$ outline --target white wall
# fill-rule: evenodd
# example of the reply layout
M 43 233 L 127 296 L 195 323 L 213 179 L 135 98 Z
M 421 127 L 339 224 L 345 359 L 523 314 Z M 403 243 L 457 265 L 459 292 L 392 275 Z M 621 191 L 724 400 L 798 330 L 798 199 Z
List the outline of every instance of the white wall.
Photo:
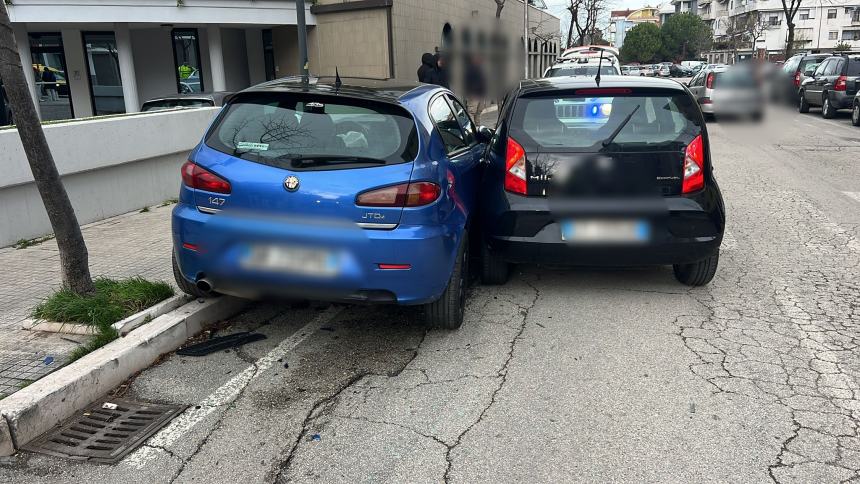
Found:
M 58 169 L 81 224 L 92 222 L 152 205 L 177 196 L 180 180 L 179 168 L 200 139 L 219 108 L 204 108 L 103 119 L 70 122 L 45 126 L 44 130 Z M 16 129 L 0 130 L 0 166 L 4 167 L 4 177 L 0 179 L 0 247 L 9 245 L 20 239 L 27 239 L 51 233 L 51 227 L 35 184 Z

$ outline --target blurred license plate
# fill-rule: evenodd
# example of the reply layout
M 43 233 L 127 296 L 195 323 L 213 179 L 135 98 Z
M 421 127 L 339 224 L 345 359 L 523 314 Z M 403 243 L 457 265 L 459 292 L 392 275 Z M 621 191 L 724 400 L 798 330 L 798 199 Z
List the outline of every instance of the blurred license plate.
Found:
M 561 222 L 561 232 L 562 240 L 574 243 L 625 243 L 644 242 L 648 240 L 650 235 L 650 226 L 647 221 L 639 220 L 570 220 Z
M 242 261 L 242 266 L 248 269 L 254 269 L 314 276 L 333 276 L 339 272 L 338 257 L 331 251 L 312 248 L 276 245 L 258 245 L 252 246 Z

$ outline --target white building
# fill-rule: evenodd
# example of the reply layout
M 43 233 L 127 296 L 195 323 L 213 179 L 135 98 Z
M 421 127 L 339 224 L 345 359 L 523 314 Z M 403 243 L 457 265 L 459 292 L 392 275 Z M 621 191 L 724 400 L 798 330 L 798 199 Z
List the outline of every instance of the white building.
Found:
M 150 0 L 114 0 L 107 2 L 96 0 L 16 0 L 7 6 L 22 57 L 32 59 L 33 70 L 26 70 L 43 119 L 48 120 L 137 111 L 143 101 L 153 97 L 180 92 L 236 90 L 298 70 L 295 2 L 291 0 L 242 1 L 238 0 Z M 315 16 L 307 11 L 307 24 L 315 25 Z
M 798 52 L 832 52 L 839 44 L 846 45 L 852 50 L 860 49 L 860 0 L 805 0 L 794 19 L 795 29 L 795 41 L 793 51 Z M 737 52 L 737 60 L 753 57 L 766 58 L 774 60 L 782 59 L 788 35 L 787 24 L 780 0 L 727 0 L 723 2 L 715 0 L 709 5 L 711 10 L 705 13 L 701 0 L 699 12 L 703 19 L 711 21 L 717 43 L 725 35 L 733 17 L 748 15 L 757 16 L 764 28 L 763 33 L 756 39 L 749 39 L 741 44 Z M 716 62 L 731 62 L 732 52 L 725 49 L 714 51 L 708 54 L 709 60 Z

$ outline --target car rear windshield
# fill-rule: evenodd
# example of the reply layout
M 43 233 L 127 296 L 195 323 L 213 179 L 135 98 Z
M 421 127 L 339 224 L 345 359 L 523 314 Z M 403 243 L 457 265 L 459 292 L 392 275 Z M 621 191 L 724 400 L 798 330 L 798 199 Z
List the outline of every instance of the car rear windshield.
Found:
M 712 83 L 712 88 L 755 88 L 757 85 L 753 72 L 751 70 L 742 68 L 736 68 L 714 73 L 714 77 Z
M 220 116 L 207 136 L 206 143 L 209 147 L 230 155 L 260 163 L 296 170 L 343 169 L 358 165 L 373 166 L 402 163 L 414 160 L 417 154 L 418 140 L 414 121 L 408 111 L 394 104 L 347 97 L 300 93 L 248 93 L 234 98 Z
M 569 151 L 586 152 L 611 151 L 660 151 L 670 149 L 679 149 L 688 144 L 702 131 L 699 111 L 695 102 L 687 93 L 657 89 L 645 91 L 637 90 L 595 90 L 581 89 L 569 94 L 543 95 L 539 97 L 525 97 L 517 100 L 511 120 L 509 134 L 528 151 Z M 610 140 L 617 129 L 614 139 Z
M 143 104 L 142 111 L 144 112 L 170 109 L 180 107 L 187 107 L 191 108 L 200 107 L 210 107 L 214 106 L 214 102 L 206 99 L 165 99 L 167 100 L 150 101 Z
M 860 76 L 860 58 L 856 59 L 850 59 L 848 63 L 847 71 L 846 75 L 854 77 Z
M 598 71 L 598 65 L 587 65 L 585 66 L 577 66 L 553 68 L 548 71 L 546 77 L 582 76 L 595 76 Z M 601 75 L 617 75 L 618 71 L 613 65 L 604 65 L 600 67 Z

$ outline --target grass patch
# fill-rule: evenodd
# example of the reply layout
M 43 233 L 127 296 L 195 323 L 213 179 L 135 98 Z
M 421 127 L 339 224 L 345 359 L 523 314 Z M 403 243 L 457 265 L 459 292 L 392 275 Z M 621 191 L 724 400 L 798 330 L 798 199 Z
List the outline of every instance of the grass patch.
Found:
M 149 207 L 144 207 L 138 212 L 141 213 L 146 213 L 150 211 Z
M 52 235 L 48 235 L 44 236 L 31 239 L 20 239 L 12 246 L 18 249 L 22 249 L 37 245 L 43 242 L 53 239 L 55 237 Z
M 150 282 L 138 277 L 118 281 L 101 277 L 94 281 L 96 291 L 93 295 L 81 296 L 65 288 L 61 289 L 45 300 L 32 311 L 33 317 L 64 323 L 90 324 L 96 327 L 97 331 L 93 338 L 86 344 L 75 349 L 71 355 L 69 363 L 103 346 L 117 338 L 118 334 L 112 324 L 168 298 L 174 295 L 174 290 L 166 282 Z
M 163 203 L 158 206 L 160 207 L 165 207 L 174 204 L 178 203 L 178 199 L 174 198 L 173 199 L 169 199 L 164 201 Z

